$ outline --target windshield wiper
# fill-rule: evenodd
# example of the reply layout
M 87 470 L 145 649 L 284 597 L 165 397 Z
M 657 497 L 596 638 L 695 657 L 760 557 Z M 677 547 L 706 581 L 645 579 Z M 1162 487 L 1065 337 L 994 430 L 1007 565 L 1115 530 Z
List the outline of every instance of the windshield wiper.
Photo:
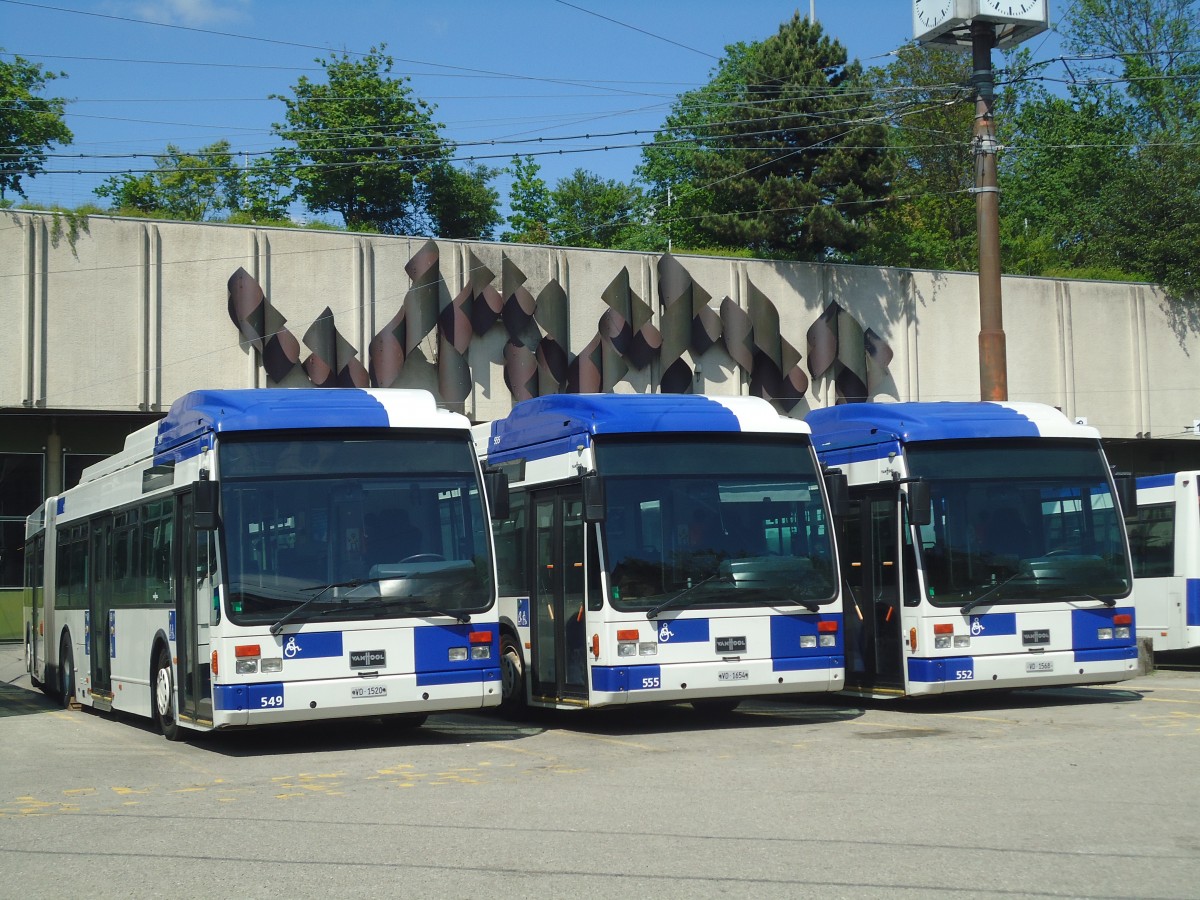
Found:
M 286 625 L 296 619 L 300 614 L 319 600 L 330 590 L 344 587 L 353 588 L 372 583 L 377 583 L 381 579 L 373 578 L 357 579 L 324 585 L 319 588 L 307 588 L 303 590 L 317 590 L 317 593 L 290 610 L 279 620 L 270 627 L 270 633 L 277 636 Z
M 392 606 L 397 605 L 411 612 L 423 612 L 452 618 L 465 625 L 471 621 L 471 615 L 464 612 L 453 612 L 434 605 L 422 597 L 396 597 L 388 598 L 384 597 L 379 600 L 379 606 Z
M 721 573 L 715 573 L 683 589 L 651 609 L 646 613 L 647 619 L 655 619 L 660 612 L 672 605 L 701 586 L 710 582 L 719 577 Z
M 998 593 L 1003 588 L 1022 575 L 1019 571 L 992 586 L 986 591 L 966 604 L 961 609 L 961 613 L 966 614 L 978 606 L 987 601 Z

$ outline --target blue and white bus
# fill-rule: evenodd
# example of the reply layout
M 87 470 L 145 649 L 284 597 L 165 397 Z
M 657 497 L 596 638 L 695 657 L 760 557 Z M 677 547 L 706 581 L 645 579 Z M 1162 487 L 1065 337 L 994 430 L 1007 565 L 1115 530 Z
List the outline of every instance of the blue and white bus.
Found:
M 191 731 L 370 715 L 403 725 L 419 724 L 428 712 L 498 705 L 501 697 L 493 558 L 487 509 L 469 423 L 464 417 L 439 409 L 424 390 L 262 390 L 195 391 L 178 400 L 164 419 L 129 436 L 122 453 L 85 470 L 81 484 L 45 502 L 27 523 L 25 630 L 29 671 L 34 683 L 72 703 L 151 717 L 171 740 Z
M 838 544 L 846 584 L 847 691 L 868 696 L 921 695 L 994 688 L 1116 682 L 1136 675 L 1137 659 L 1129 550 L 1114 480 L 1095 429 L 1072 423 L 1056 409 L 1033 403 L 853 403 L 812 411 L 807 417 L 820 461 L 847 474 L 850 494 L 849 514 L 838 522 Z
M 843 682 L 842 607 L 829 507 L 806 424 L 780 416 L 767 402 L 756 398 L 719 399 L 688 395 L 554 395 L 519 403 L 505 419 L 477 427 L 476 444 L 490 468 L 498 468 L 512 487 L 509 516 L 495 525 L 500 592 L 501 651 L 506 705 L 573 708 L 683 700 L 712 713 L 733 710 L 744 696 L 839 690 Z
M 1137 518 L 1129 523 L 1129 532 L 1135 581 L 1134 593 L 1138 636 L 1151 639 L 1154 653 L 1185 650 L 1200 646 L 1200 497 L 1197 490 L 1200 471 L 1184 471 L 1137 478 Z

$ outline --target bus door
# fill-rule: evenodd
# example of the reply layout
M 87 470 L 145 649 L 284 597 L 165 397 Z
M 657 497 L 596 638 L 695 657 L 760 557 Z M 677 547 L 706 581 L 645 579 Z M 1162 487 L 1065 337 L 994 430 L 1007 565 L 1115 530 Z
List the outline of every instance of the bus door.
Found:
M 89 557 L 89 626 L 90 688 L 93 693 L 111 694 L 111 662 L 115 652 L 112 566 L 113 518 L 109 515 L 91 521 Z
M 193 496 L 185 493 L 178 505 L 175 533 L 182 537 L 178 542 L 178 574 L 175 579 L 179 709 L 181 716 L 196 721 L 212 722 L 211 667 L 209 660 L 209 638 L 210 606 L 212 594 L 211 532 L 195 530 L 193 519 Z
M 562 490 L 533 493 L 532 500 L 534 527 L 535 614 L 531 618 L 531 680 L 533 696 L 539 699 L 585 699 L 587 686 L 584 544 L 584 511 L 581 493 L 576 486 Z
M 843 565 L 849 592 L 845 617 L 847 684 L 851 686 L 876 686 L 904 688 L 900 596 L 899 507 L 896 488 L 858 493 L 852 497 L 849 514 L 841 521 L 839 549 L 843 555 Z

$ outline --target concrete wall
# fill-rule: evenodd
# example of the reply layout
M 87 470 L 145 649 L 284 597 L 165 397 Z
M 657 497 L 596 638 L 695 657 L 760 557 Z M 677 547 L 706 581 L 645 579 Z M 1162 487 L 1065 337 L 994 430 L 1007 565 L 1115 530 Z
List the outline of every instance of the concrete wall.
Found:
M 403 306 L 412 281 L 405 268 L 426 242 L 422 239 L 92 217 L 75 244 L 53 239 L 50 214 L 5 211 L 0 216 L 0 408 L 157 412 L 192 388 L 264 386 L 272 383 L 227 313 L 227 280 L 240 267 L 252 275 L 298 342 L 327 306 L 339 332 L 365 366 L 371 341 Z M 1157 288 L 1146 285 L 1009 277 L 1003 282 L 1010 399 L 1048 402 L 1116 437 L 1182 435 L 1200 415 L 1196 323 L 1172 307 Z M 779 335 L 803 357 L 798 365 L 808 373 L 807 331 L 835 300 L 856 325 L 879 336 L 893 352 L 875 399 L 967 400 L 979 397 L 977 280 L 973 274 L 679 256 L 678 260 L 716 312 L 726 297 L 744 311 L 754 290 L 760 291 L 778 316 Z M 605 292 L 625 268 L 633 301 L 648 304 L 651 325 L 663 327 L 657 255 L 510 245 L 439 241 L 439 308 L 446 308 L 484 265 L 500 293 L 505 258 L 524 275 L 524 286 L 534 299 L 555 279 L 566 295 L 568 334 L 556 336 L 570 354 L 579 354 L 600 334 Z M 463 411 L 479 421 L 504 415 L 513 400 L 504 380 L 506 325 L 499 320 L 487 333 L 473 336 L 465 353 L 471 380 Z M 714 394 L 748 393 L 751 379 L 719 341 L 703 353 L 689 350 L 682 359 L 696 371 L 693 388 Z M 438 390 L 439 328 L 424 333 L 394 384 Z M 644 369 L 629 368 L 614 389 L 637 391 L 657 389 L 664 364 L 656 358 Z M 791 415 L 836 401 L 833 380 L 815 377 Z M 301 387 L 311 382 L 299 367 L 280 382 Z M 539 328 L 552 317 L 537 310 Z M 301 361 L 311 352 L 301 343 Z

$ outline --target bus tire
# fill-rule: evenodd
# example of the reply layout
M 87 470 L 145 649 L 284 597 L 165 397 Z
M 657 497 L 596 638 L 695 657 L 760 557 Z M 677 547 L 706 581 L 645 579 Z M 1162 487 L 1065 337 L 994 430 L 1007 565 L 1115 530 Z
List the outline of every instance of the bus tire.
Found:
M 694 700 L 690 703 L 696 711 L 708 716 L 717 717 L 728 715 L 734 712 L 740 704 L 740 698 L 707 698 L 709 699 Z
M 70 709 L 75 700 L 76 678 L 72 652 L 67 634 L 64 634 L 60 647 L 58 694 L 64 709 Z
M 171 656 L 167 648 L 160 645 L 153 668 L 153 718 L 159 730 L 168 741 L 177 741 L 181 739 L 181 731 L 177 716 L 177 705 Z
M 501 710 L 510 714 L 524 711 L 526 707 L 525 684 L 525 671 L 520 644 L 515 636 L 507 632 L 502 632 L 500 636 L 500 657 L 502 681 L 502 691 Z

